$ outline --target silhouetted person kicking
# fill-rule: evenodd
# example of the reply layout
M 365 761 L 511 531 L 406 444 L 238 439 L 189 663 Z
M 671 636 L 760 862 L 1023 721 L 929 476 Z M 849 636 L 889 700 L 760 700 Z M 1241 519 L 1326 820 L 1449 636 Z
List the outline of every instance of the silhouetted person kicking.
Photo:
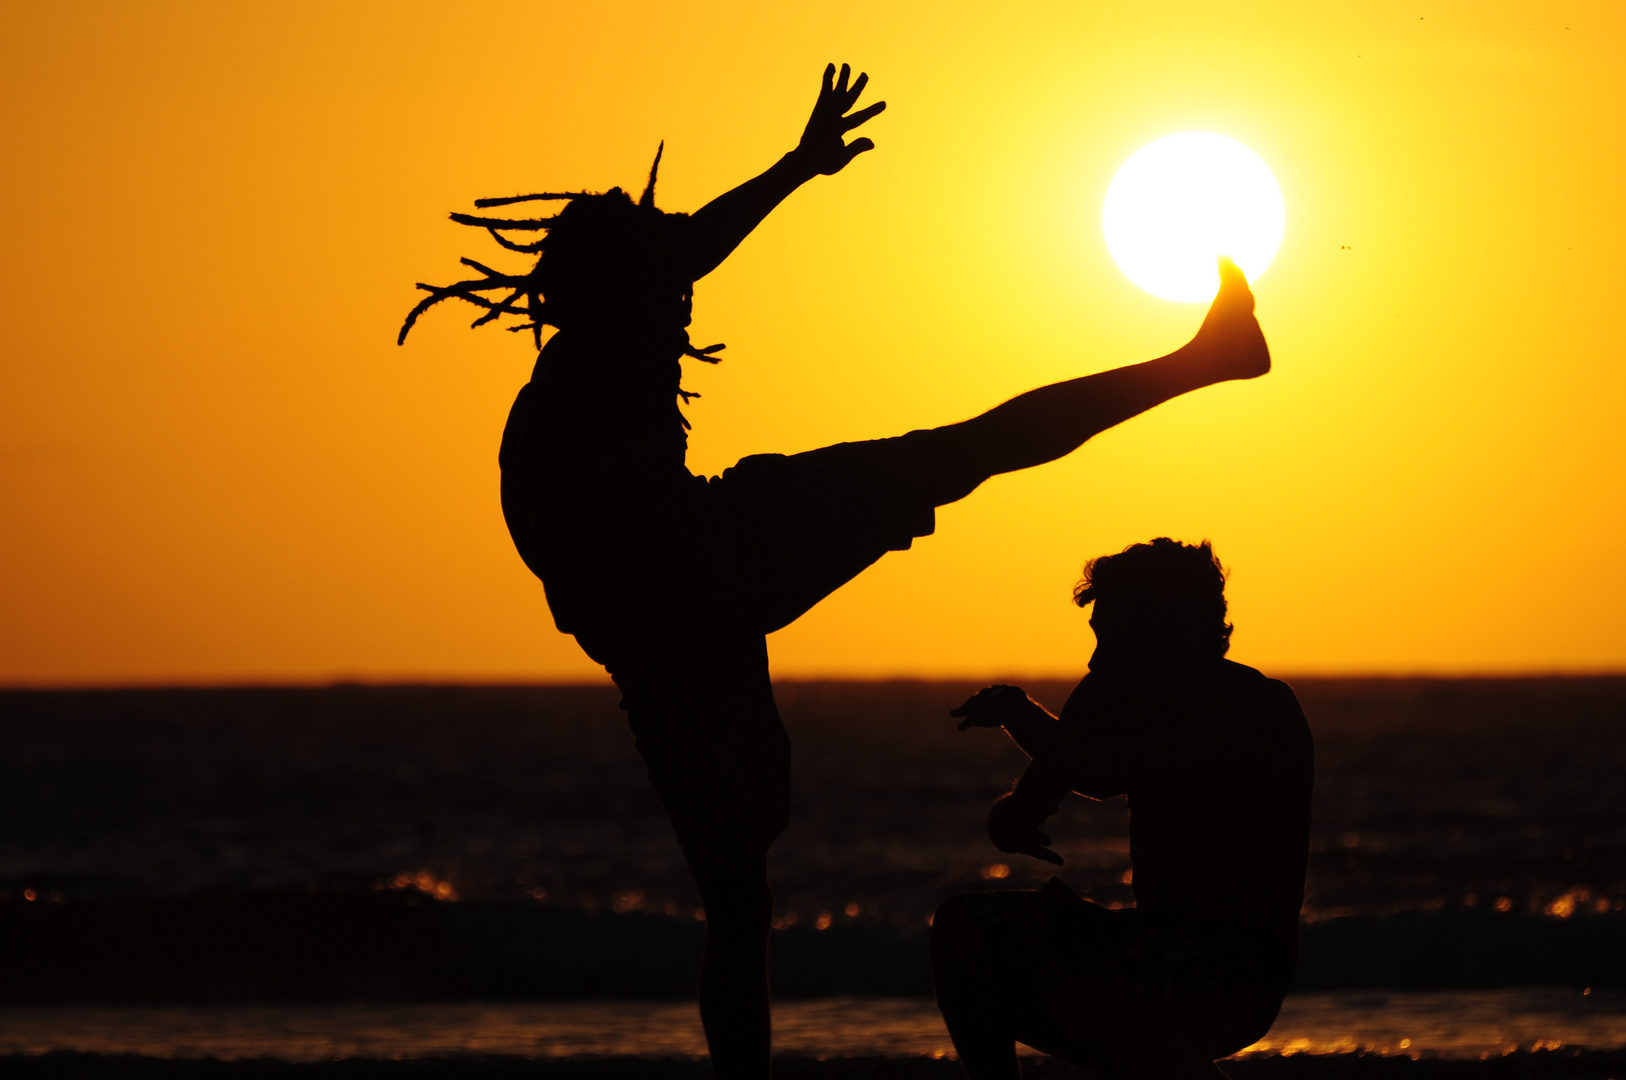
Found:
M 1193 342 L 1160 359 L 1031 391 L 969 421 L 888 439 L 842 444 L 800 454 L 750 456 L 711 480 L 688 472 L 680 360 L 715 360 L 687 339 L 693 283 L 715 268 L 780 201 L 815 175 L 837 173 L 873 143 L 843 135 L 884 108 L 880 102 L 850 114 L 867 80 L 831 66 L 798 147 L 760 175 L 686 217 L 654 207 L 655 167 L 637 203 L 625 193 L 550 193 L 477 201 L 480 208 L 537 200 L 565 201 L 553 218 L 513 219 L 454 214 L 456 221 L 487 229 L 503 247 L 541 256 L 528 274 L 510 276 L 465 259 L 480 277 L 428 290 L 401 333 L 432 303 L 456 297 L 485 309 L 477 323 L 519 314 L 540 345 L 543 325 L 555 327 L 511 412 L 500 453 L 503 511 L 519 554 L 543 582 L 556 623 L 608 670 L 623 694 L 623 708 L 699 887 L 708 927 L 699 1002 L 715 1070 L 723 1078 L 768 1075 L 771 1023 L 765 960 L 772 912 L 766 851 L 787 824 L 789 748 L 770 685 L 765 635 L 785 626 L 884 554 L 934 531 L 934 507 L 959 500 L 990 476 L 1059 459 L 1089 437 L 1176 395 L 1221 381 L 1262 376 L 1271 364 L 1245 279 L 1227 263 L 1215 302 Z
M 1298 927 L 1308 855 L 1313 752 L 1309 727 L 1290 687 L 1225 658 L 1232 629 L 1226 621 L 1225 574 L 1207 543 L 1191 546 L 1160 538 L 1090 562 L 1074 596 L 1080 607 L 1092 602 L 1097 645 L 1087 673 L 1056 718 L 1013 686 L 987 687 L 950 714 L 964 718 L 960 726 L 1003 727 L 1033 759 L 1019 782 L 989 811 L 989 836 L 1000 850 L 1061 863 L 1040 828 L 1069 790 L 1097 800 L 1128 795 L 1135 908 L 1113 911 L 1077 897 L 1057 878 L 1040 891 L 968 894 L 942 904 L 933 921 L 931 952 L 939 1004 L 960 1057 L 973 1080 L 1019 1078 L 1015 1042 L 1130 1080 L 1224 1076 L 1212 1062 L 1254 1043 L 1270 1029 L 1298 959 Z

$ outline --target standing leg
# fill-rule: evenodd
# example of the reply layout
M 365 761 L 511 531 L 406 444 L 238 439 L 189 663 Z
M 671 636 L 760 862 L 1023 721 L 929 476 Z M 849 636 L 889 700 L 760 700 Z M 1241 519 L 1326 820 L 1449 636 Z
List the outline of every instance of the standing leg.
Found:
M 767 879 L 768 850 L 788 824 L 790 746 L 773 700 L 764 637 L 752 634 L 729 634 L 691 626 L 690 640 L 672 642 L 659 659 L 664 668 L 645 667 L 640 678 L 617 671 L 639 747 L 700 892 L 706 916 L 706 941 L 699 982 L 700 1013 L 718 1080 L 767 1080 L 771 1070 L 771 1023 L 767 955 L 774 900 Z
M 764 857 L 759 873 L 698 882 L 707 918 L 706 942 L 699 983 L 699 1006 L 715 1075 L 722 1080 L 765 1080 L 770 1074 L 771 1046 L 771 1021 L 767 958 L 773 903 Z

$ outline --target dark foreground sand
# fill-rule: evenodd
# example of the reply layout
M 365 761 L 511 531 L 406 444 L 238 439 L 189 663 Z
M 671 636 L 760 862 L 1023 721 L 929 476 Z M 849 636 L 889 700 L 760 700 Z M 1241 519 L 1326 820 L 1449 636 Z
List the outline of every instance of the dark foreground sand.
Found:
M 638 1058 L 546 1059 L 494 1056 L 470 1056 L 393 1061 L 361 1059 L 309 1064 L 261 1060 L 167 1059 L 58 1053 L 45 1055 L 0 1057 L 0 1076 L 22 1080 L 121 1080 L 126 1077 L 186 1080 L 538 1080 L 711 1080 L 709 1065 L 704 1061 Z M 1559 1050 L 1515 1053 L 1482 1061 L 1426 1059 L 1368 1054 L 1258 1056 L 1224 1065 L 1234 1080 L 1308 1080 L 1373 1077 L 1421 1080 L 1564 1077 L 1568 1080 L 1623 1080 L 1626 1076 L 1626 1051 L 1600 1052 Z M 828 1060 L 788 1057 L 776 1060 L 777 1080 L 842 1080 L 853 1077 L 899 1080 L 962 1080 L 964 1074 L 956 1061 L 927 1058 L 848 1058 Z M 1089 1078 L 1092 1074 L 1043 1059 L 1032 1059 L 1025 1075 L 1046 1080 Z

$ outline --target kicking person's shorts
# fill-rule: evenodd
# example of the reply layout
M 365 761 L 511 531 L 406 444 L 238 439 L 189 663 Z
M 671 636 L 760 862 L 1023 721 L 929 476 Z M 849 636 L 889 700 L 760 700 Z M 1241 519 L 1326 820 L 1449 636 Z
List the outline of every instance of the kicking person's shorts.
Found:
M 796 455 L 751 455 L 709 482 L 695 480 L 673 525 L 628 546 L 629 572 L 649 579 L 615 619 L 575 636 L 614 676 L 640 750 L 692 869 L 702 884 L 761 874 L 768 848 L 788 822 L 789 742 L 773 702 L 764 635 L 784 627 L 889 551 L 903 550 L 935 529 L 934 507 L 975 487 L 982 477 L 959 476 L 943 435 L 927 429 L 888 439 L 838 444 Z
M 756 629 L 765 634 L 783 628 L 889 551 L 907 550 L 915 538 L 929 535 L 935 530 L 935 506 L 964 495 L 985 477 L 960 475 L 941 431 L 922 430 L 891 438 L 838 444 L 794 455 L 763 454 L 747 457 L 707 484 L 707 496 L 727 549 L 719 570 L 726 575 L 738 603 Z
M 771 694 L 765 642 L 761 634 L 727 638 L 699 633 L 658 655 L 634 659 L 610 669 L 623 693 L 623 705 L 652 783 L 662 800 L 688 864 L 702 890 L 763 881 L 768 849 L 789 823 L 790 742 Z
M 1088 975 L 1115 988 L 1127 1000 L 1174 1010 L 1202 1053 L 1214 1060 L 1231 1055 L 1264 1037 L 1274 1022 L 1286 989 L 1287 977 L 1245 953 L 1247 946 L 1210 935 L 1160 932 L 1134 909 L 1110 910 L 1080 898 L 1057 878 L 1048 885 L 1039 891 L 976 893 L 956 897 L 941 908 L 933 933 L 933 960 L 941 995 L 972 982 L 1007 1011 L 1014 1037 L 1063 1058 L 1119 1075 L 1130 1071 L 1124 1048 L 1097 1042 L 1082 1046 L 1069 1037 L 1065 1019 L 1051 1012 L 1051 995 L 1065 979 Z

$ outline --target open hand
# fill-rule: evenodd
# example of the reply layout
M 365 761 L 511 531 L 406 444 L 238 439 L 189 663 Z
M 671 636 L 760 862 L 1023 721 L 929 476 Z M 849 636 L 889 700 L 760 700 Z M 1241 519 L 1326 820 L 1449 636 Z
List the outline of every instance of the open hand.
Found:
M 1027 694 L 1018 687 L 1009 685 L 993 685 L 980 690 L 960 706 L 949 713 L 951 717 L 962 718 L 957 730 L 964 731 L 972 727 L 999 728 L 1024 708 L 1031 704 Z
M 1049 815 L 1049 811 L 1034 801 L 1014 792 L 1003 796 L 991 805 L 988 818 L 988 832 L 990 840 L 999 851 L 1012 854 L 1023 854 L 1057 865 L 1063 865 L 1064 859 L 1049 847 L 1052 841 L 1040 828 Z
M 874 143 L 866 136 L 848 143 L 844 141 L 845 134 L 885 109 L 885 101 L 877 102 L 848 115 L 867 84 L 867 74 L 861 72 L 849 87 L 850 67 L 843 63 L 838 74 L 834 63 L 826 66 L 821 90 L 799 144 L 794 152 L 812 173 L 832 175 L 840 171 L 857 155 L 874 148 Z

